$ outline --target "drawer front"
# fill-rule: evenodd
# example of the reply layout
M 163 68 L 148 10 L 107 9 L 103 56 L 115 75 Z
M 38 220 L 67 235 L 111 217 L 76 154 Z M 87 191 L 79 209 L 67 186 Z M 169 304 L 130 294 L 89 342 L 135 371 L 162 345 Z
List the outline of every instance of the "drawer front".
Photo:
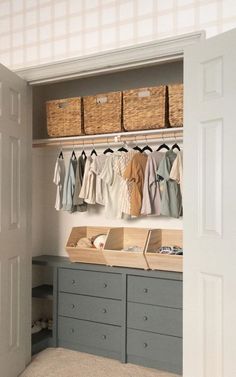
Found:
M 121 299 L 121 293 L 122 289 L 121 284 L 121 275 L 119 274 L 98 272 L 67 269 L 60 268 L 59 271 L 59 291 L 71 293 L 81 294 L 109 298 Z
M 155 306 L 128 302 L 128 311 L 127 316 L 128 328 L 137 329 L 162 334 L 175 336 L 182 337 L 182 309 L 177 309 Z
M 182 309 L 182 281 L 170 280 L 165 279 L 153 278 L 134 276 L 128 276 L 128 301 L 150 304 L 168 307 Z
M 180 338 L 151 333 L 128 329 L 127 336 L 127 354 L 130 355 L 140 357 L 151 360 L 155 360 L 157 363 L 160 362 L 160 365 L 173 366 L 177 369 L 181 369 L 182 359 L 182 339 Z
M 62 317 L 59 316 L 58 321 L 58 336 L 59 340 L 63 340 L 70 343 L 85 346 L 116 352 L 121 352 L 121 328 L 115 326 L 99 324 L 80 320 Z
M 121 327 L 121 310 L 122 302 L 117 300 L 106 299 L 87 296 L 70 294 L 61 292 L 59 295 L 59 303 L 58 305 L 59 315 L 92 321 L 116 325 Z

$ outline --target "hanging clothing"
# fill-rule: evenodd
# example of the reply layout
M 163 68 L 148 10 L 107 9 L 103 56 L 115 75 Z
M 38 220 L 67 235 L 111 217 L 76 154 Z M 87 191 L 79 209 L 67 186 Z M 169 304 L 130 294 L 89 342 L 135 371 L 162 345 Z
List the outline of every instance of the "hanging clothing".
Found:
M 71 212 L 75 212 L 76 211 L 76 207 L 73 203 L 73 199 L 75 188 L 75 178 L 77 163 L 77 159 L 70 158 L 70 159 L 64 183 L 63 194 L 63 203 L 62 201 L 63 206 L 63 210 Z
M 139 153 L 139 152 L 132 149 L 130 149 L 127 153 L 123 153 L 120 157 L 119 159 L 115 160 L 114 166 L 114 170 L 116 174 L 117 174 L 121 177 L 120 184 L 120 194 L 118 200 L 120 201 L 121 209 L 122 212 L 126 219 L 129 218 L 125 215 L 130 215 L 131 213 L 131 208 L 130 204 L 131 202 L 132 182 L 128 180 L 123 177 L 125 171 L 130 161 L 131 161 L 135 154 Z
M 170 172 L 170 178 L 174 180 L 180 185 L 181 194 L 182 196 L 183 190 L 183 152 L 182 150 L 177 153 L 177 156 L 173 164 L 172 168 Z
M 132 185 L 130 211 L 132 216 L 139 216 L 141 213 L 142 201 L 143 191 L 143 187 L 145 171 L 147 160 L 147 155 L 144 153 L 138 153 L 136 154 L 135 154 L 125 170 L 123 177 L 127 179 L 134 184 L 132 184 Z
M 161 211 L 161 199 L 159 183 L 157 179 L 156 173 L 159 167 L 161 161 L 165 155 L 164 153 L 159 151 L 155 151 L 148 155 L 145 173 L 143 191 L 143 198 L 142 203 L 141 214 L 146 215 L 160 215 Z
M 65 175 L 65 164 L 64 159 L 58 158 L 57 159 L 55 165 L 54 172 L 53 183 L 57 186 L 56 191 L 56 195 L 55 208 L 58 212 L 62 207 L 63 187 L 64 183 Z
M 122 213 L 121 204 L 119 200 L 120 190 L 122 178 L 117 174 L 115 173 L 114 166 L 120 157 L 124 152 L 116 152 L 111 155 L 107 156 L 104 166 L 100 175 L 100 177 L 107 185 L 107 191 L 105 205 L 105 213 L 108 218 L 122 218 Z
M 75 190 L 73 198 L 73 205 L 77 206 L 77 211 L 79 212 L 83 212 L 87 211 L 87 205 L 82 198 L 79 197 L 79 194 L 81 190 L 83 180 L 86 158 L 85 159 L 82 155 L 78 158 L 77 165 L 75 179 Z
M 161 214 L 165 216 L 173 217 L 177 218 L 182 215 L 182 200 L 181 195 L 180 188 L 176 181 L 170 179 L 170 172 L 177 155 L 172 149 L 166 152 L 164 157 L 160 163 L 157 172 L 157 178 L 160 182 L 161 200 Z
M 96 188 L 92 186 L 91 185 L 91 180 L 89 174 L 90 167 L 93 160 L 91 156 L 88 156 L 86 160 L 84 171 L 84 175 L 82 183 L 82 186 L 79 194 L 79 198 L 84 199 L 87 203 L 94 204 L 95 204 L 95 199 L 93 199 L 93 193 Z M 95 182 L 92 183 L 95 184 Z
M 96 179 L 96 183 L 95 185 L 96 189 L 95 196 L 95 202 L 101 205 L 105 205 L 107 190 L 107 185 L 103 179 L 101 179 L 100 175 L 103 169 L 106 160 L 108 156 L 103 154 L 102 155 L 96 156 L 91 164 L 90 169 L 90 174 L 93 174 L 93 179 Z

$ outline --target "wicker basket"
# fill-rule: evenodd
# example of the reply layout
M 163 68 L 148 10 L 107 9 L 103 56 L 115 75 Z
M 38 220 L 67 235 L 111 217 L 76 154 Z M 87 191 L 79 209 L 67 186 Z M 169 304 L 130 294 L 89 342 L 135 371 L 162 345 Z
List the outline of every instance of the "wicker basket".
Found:
M 93 96 L 87 96 L 83 98 L 84 112 L 84 125 L 85 133 L 89 135 L 96 134 L 101 134 L 117 132 L 121 132 L 121 99 L 122 97 L 121 92 L 110 92 L 112 93 L 101 94 Z
M 81 121 L 81 97 L 76 97 L 74 98 L 70 98 L 55 100 L 50 101 L 46 102 L 47 120 L 47 127 L 48 135 L 52 137 L 77 136 L 82 134 Z
M 123 91 L 123 115 L 124 129 L 127 131 L 161 128 L 165 127 L 166 113 L 166 86 L 157 86 L 159 87 L 146 88 L 130 90 Z
M 168 87 L 169 99 L 169 118 L 170 126 L 173 127 L 182 127 L 183 125 L 183 84 L 177 84 L 173 85 L 169 85 Z

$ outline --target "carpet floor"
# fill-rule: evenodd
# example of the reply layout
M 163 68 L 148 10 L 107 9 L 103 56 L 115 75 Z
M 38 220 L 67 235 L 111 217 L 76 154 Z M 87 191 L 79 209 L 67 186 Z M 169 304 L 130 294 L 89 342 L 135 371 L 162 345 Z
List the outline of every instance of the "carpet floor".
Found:
M 118 361 L 88 354 L 61 348 L 49 348 L 34 356 L 31 363 L 19 377 L 180 377 L 176 375 L 131 364 L 123 364 Z

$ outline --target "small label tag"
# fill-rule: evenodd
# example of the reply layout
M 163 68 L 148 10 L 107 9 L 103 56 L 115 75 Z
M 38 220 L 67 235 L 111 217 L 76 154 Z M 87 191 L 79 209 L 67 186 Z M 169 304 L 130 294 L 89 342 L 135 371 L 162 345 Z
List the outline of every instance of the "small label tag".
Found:
M 96 102 L 97 100 L 97 104 L 102 104 L 107 103 L 107 97 L 97 97 Z
M 58 104 L 58 107 L 62 109 L 66 107 L 67 107 L 68 103 L 66 102 L 62 102 Z
M 148 90 L 142 90 L 144 91 L 140 91 L 138 94 L 139 97 L 149 97 L 150 95 L 150 91 Z

